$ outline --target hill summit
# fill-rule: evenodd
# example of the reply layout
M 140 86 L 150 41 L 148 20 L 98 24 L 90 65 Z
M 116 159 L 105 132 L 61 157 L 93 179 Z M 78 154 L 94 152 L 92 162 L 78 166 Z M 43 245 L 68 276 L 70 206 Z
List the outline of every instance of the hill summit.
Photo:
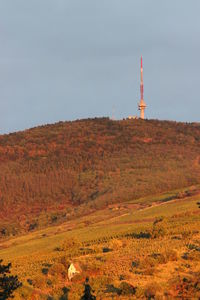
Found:
M 200 183 L 200 125 L 196 123 L 180 123 L 168 121 L 148 120 L 129 120 L 113 121 L 108 118 L 96 118 L 67 122 L 61 122 L 50 125 L 41 126 L 20 132 L 0 136 L 0 227 L 1 234 L 5 234 L 5 224 L 15 224 L 10 230 L 14 235 L 17 227 L 31 230 L 36 226 L 32 219 L 41 217 L 42 223 L 47 224 L 76 215 L 86 214 L 90 211 L 102 208 L 112 203 L 116 203 L 149 195 Z

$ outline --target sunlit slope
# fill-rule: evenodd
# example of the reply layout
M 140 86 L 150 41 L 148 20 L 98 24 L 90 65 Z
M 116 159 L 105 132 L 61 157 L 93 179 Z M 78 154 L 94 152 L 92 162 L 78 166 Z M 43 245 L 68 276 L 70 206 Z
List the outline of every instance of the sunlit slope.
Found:
M 131 233 L 138 233 L 146 230 L 150 230 L 155 219 L 162 216 L 169 219 L 169 223 L 168 225 L 174 232 L 179 233 L 181 232 L 185 224 L 190 224 L 190 228 L 197 228 L 200 224 L 200 211 L 198 208 L 197 203 L 200 199 L 200 192 L 194 196 L 191 196 L 178 199 L 174 199 L 162 202 L 167 198 L 168 194 L 161 195 L 156 197 L 156 202 L 153 201 L 154 199 L 153 195 L 151 204 L 149 200 L 150 197 L 146 198 L 148 205 L 143 207 L 131 208 L 132 201 L 126 202 L 124 204 L 126 208 L 122 208 L 116 213 L 115 205 L 112 209 L 109 208 L 101 210 L 86 217 L 83 217 L 76 220 L 70 221 L 61 225 L 47 228 L 27 235 L 3 242 L 0 245 L 0 257 L 4 259 L 18 259 L 20 257 L 28 259 L 28 256 L 33 255 L 37 255 L 40 262 L 41 258 L 41 254 L 51 256 L 57 257 L 58 252 L 54 251 L 58 246 L 62 244 L 64 240 L 75 236 L 81 242 L 90 242 L 95 243 L 101 240 L 124 236 Z M 145 198 L 141 200 L 145 202 Z M 176 193 L 171 192 L 172 195 Z
M 195 281 L 199 279 L 200 263 L 199 243 L 200 237 L 200 210 L 199 206 L 200 200 L 199 186 L 182 190 L 169 192 L 161 195 L 154 195 L 144 198 L 116 204 L 83 217 L 63 223 L 62 225 L 54 226 L 5 241 L 0 244 L 0 257 L 6 262 L 12 262 L 12 274 L 17 274 L 24 285 L 16 293 L 16 299 L 34 299 L 33 295 L 37 294 L 39 299 L 48 299 L 48 294 L 58 298 L 63 287 L 69 288 L 69 299 L 78 300 L 83 292 L 83 284 L 86 276 L 90 276 L 90 281 L 98 299 L 144 299 L 150 285 L 155 288 L 155 293 L 159 292 L 161 297 L 168 292 L 172 298 L 187 293 L 189 299 L 199 291 Z M 107 295 L 108 286 L 120 287 L 123 281 L 137 288 L 134 297 L 128 294 L 120 298 L 115 289 L 111 289 Z M 68 265 L 72 262 L 78 262 L 85 270 L 70 283 L 67 276 Z M 185 278 L 192 281 L 188 288 L 185 284 Z M 76 243 L 74 247 L 69 246 L 74 239 Z M 180 285 L 183 279 L 184 289 Z M 191 191 L 196 193 L 190 196 Z M 62 245 L 68 245 L 65 249 Z M 106 253 L 104 249 L 110 250 Z
M 61 223 L 75 216 L 81 216 L 97 209 L 101 209 L 112 203 L 117 203 L 195 184 L 200 182 L 200 124 L 191 124 L 152 120 L 132 120 L 112 121 L 105 117 L 71 122 L 61 122 L 51 125 L 42 126 L 21 132 L 0 136 L 0 217 L 2 225 L 0 232 L 5 235 L 15 234 L 41 228 L 51 224 Z M 13 226 L 7 226 L 13 221 Z

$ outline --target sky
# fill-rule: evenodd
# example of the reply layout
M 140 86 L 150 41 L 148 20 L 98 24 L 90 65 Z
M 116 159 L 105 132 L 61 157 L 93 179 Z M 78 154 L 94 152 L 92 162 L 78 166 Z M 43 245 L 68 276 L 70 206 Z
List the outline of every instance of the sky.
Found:
M 146 118 L 151 119 L 162 119 L 191 122 L 200 121 L 200 95 L 199 91 L 200 83 L 200 20 L 199 16 L 200 8 L 200 0 L 170 0 L 166 1 L 156 0 L 0 0 L 0 134 L 13 132 L 44 124 L 76 119 L 106 116 L 122 119 L 130 115 L 139 115 L 137 107 L 140 97 L 140 56 L 143 55 L 144 83 L 144 99 L 147 105 Z

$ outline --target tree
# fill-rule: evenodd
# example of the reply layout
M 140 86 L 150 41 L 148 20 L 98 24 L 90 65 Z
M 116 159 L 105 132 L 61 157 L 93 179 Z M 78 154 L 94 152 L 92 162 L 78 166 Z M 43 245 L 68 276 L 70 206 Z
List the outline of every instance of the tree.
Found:
M 85 286 L 85 288 L 83 296 L 82 295 L 81 300 L 96 300 L 96 297 L 95 296 L 91 294 L 92 290 L 91 286 L 89 284 L 89 278 L 86 278 L 84 286 Z
M 10 273 L 11 263 L 4 265 L 2 264 L 3 260 L 0 260 L 0 300 L 4 300 L 9 298 L 13 298 L 13 292 L 22 285 L 19 281 L 17 276 L 9 275 Z

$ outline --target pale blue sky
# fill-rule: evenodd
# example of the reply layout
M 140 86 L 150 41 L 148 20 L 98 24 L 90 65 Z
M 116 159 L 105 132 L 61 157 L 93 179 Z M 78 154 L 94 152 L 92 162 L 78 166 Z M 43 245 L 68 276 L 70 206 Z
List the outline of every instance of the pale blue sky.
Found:
M 52 123 L 62 120 L 71 120 L 99 116 L 112 116 L 112 109 L 115 104 L 115 115 L 118 119 L 131 115 L 138 114 L 137 105 L 140 96 L 139 92 L 140 72 L 140 55 L 143 54 L 144 68 L 144 97 L 148 107 L 146 111 L 147 118 L 167 119 L 181 121 L 200 121 L 200 98 L 199 94 L 200 80 L 200 0 L 194 0 L 48 0 L 0 0 L 0 134 L 20 130 L 41 124 Z

